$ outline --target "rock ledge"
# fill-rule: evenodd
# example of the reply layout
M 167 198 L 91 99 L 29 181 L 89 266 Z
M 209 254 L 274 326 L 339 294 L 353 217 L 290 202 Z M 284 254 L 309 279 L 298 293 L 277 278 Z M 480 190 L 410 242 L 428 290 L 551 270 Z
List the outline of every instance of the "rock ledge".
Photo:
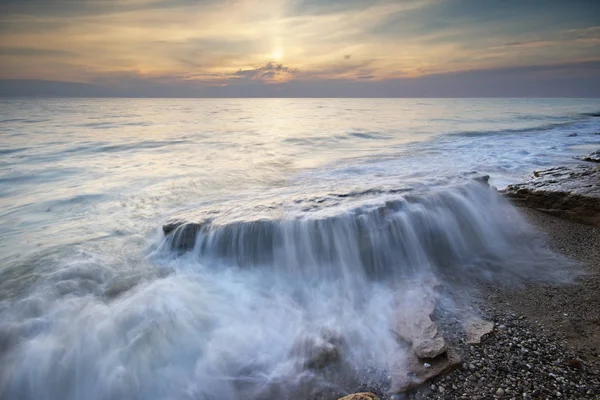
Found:
M 526 182 L 507 186 L 502 192 L 513 201 L 565 219 L 596 226 L 600 226 L 600 167 L 589 165 L 577 165 L 575 166 L 562 166 L 534 172 L 532 179 Z

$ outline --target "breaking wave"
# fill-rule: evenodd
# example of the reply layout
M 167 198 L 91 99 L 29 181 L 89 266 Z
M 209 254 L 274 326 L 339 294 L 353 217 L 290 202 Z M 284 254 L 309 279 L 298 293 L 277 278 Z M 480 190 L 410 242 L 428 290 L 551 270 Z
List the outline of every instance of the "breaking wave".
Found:
M 537 266 L 544 260 L 541 244 L 531 245 L 539 240 L 521 219 L 520 215 L 497 194 L 495 190 L 482 183 L 474 182 L 467 185 L 440 190 L 427 195 L 408 195 L 378 203 L 364 205 L 336 215 L 317 216 L 313 215 L 281 220 L 261 219 L 221 223 L 213 215 L 201 221 L 183 222 L 179 219 L 166 223 L 162 229 L 168 234 L 161 251 L 190 251 L 196 255 L 201 263 L 212 264 L 223 262 L 243 267 L 259 266 L 272 268 L 275 272 L 293 275 L 297 278 L 310 279 L 344 278 L 350 281 L 397 279 L 418 274 L 434 274 L 448 281 L 480 280 L 511 281 L 534 277 Z
M 357 389 L 386 390 L 388 366 L 404 356 L 393 329 L 401 315 L 412 315 L 415 287 L 428 291 L 425 282 L 437 281 L 447 289 L 436 293 L 438 308 L 448 315 L 465 315 L 466 292 L 460 288 L 482 280 L 498 283 L 521 283 L 528 279 L 559 279 L 556 257 L 550 265 L 550 255 L 517 212 L 484 183 L 474 182 L 457 187 L 436 190 L 428 194 L 390 194 L 342 212 L 327 210 L 292 218 L 226 221 L 214 216 L 202 221 L 165 224 L 166 237 L 148 261 L 158 266 L 158 272 L 142 276 L 123 275 L 123 268 L 109 268 L 100 260 L 77 262 L 49 277 L 28 297 L 2 303 L 0 335 L 0 397 L 12 399 L 165 399 L 267 399 L 300 398 L 334 399 Z

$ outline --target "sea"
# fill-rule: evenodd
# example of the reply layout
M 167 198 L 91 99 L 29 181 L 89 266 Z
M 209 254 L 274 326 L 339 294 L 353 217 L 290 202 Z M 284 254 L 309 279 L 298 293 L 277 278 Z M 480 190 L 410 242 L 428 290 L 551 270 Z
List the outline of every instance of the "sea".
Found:
M 442 314 L 459 321 L 474 310 L 468 304 L 481 283 L 519 286 L 532 279 L 566 279 L 558 256 L 545 247 L 543 235 L 527 223 L 520 212 L 495 191 L 529 178 L 534 170 L 582 162 L 573 158 L 600 147 L 600 102 L 596 99 L 1 99 L 0 104 L 0 399 L 334 399 L 357 390 L 389 386 L 391 357 L 404 358 L 393 326 L 419 305 L 414 293 L 435 293 Z

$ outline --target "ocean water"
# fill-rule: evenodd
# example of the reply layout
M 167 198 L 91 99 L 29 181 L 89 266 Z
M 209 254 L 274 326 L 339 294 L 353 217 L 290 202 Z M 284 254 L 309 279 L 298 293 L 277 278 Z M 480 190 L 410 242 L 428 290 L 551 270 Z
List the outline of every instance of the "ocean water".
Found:
M 499 188 L 527 177 L 535 169 L 578 162 L 572 157 L 596 149 L 600 143 L 600 104 L 597 100 L 547 99 L 18 99 L 0 101 L 0 399 L 226 399 L 331 398 L 388 379 L 389 356 L 399 347 L 392 330 L 397 318 L 418 305 L 408 288 L 435 280 L 447 288 L 448 295 L 437 294 L 442 312 L 460 319 L 477 282 L 517 285 L 531 279 L 563 279 L 559 258 L 544 247 L 541 235 L 492 189 L 472 178 L 489 174 L 491 185 Z M 174 219 L 195 222 L 164 235 L 162 225 Z M 325 354 L 335 361 L 322 366 L 319 356 Z

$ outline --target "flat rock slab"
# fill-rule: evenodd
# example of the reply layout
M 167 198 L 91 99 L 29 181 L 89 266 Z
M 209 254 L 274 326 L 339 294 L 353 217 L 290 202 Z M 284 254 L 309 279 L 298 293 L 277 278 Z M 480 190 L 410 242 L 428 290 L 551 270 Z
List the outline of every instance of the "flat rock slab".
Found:
M 404 282 L 403 286 L 399 289 L 399 294 L 396 300 L 397 304 L 397 320 L 394 331 L 402 341 L 411 345 L 412 349 L 419 358 L 433 358 L 445 352 L 447 347 L 446 343 L 440 332 L 437 324 L 431 317 L 435 309 L 436 303 L 436 298 L 435 291 L 438 284 L 436 280 L 424 281 L 409 280 Z
M 434 378 L 450 372 L 461 365 L 461 358 L 457 351 L 450 347 L 445 353 L 432 359 L 420 359 L 414 351 L 405 352 L 399 351 L 392 359 L 389 366 L 391 378 L 391 382 L 390 393 L 403 393 L 415 389 L 421 386 L 426 382 Z
M 479 318 L 472 318 L 465 322 L 464 327 L 466 332 L 467 340 L 467 344 L 471 345 L 475 345 L 480 344 L 493 332 L 494 328 L 494 323 L 489 321 L 484 320 Z
M 501 193 L 516 202 L 556 216 L 595 226 L 600 226 L 600 167 L 589 165 L 577 165 L 557 167 L 539 171 L 535 171 L 532 179 L 526 182 L 507 186 Z
M 339 399 L 337 400 L 379 400 L 379 397 L 372 393 L 368 392 L 363 392 L 361 393 L 357 393 L 346 396 Z

